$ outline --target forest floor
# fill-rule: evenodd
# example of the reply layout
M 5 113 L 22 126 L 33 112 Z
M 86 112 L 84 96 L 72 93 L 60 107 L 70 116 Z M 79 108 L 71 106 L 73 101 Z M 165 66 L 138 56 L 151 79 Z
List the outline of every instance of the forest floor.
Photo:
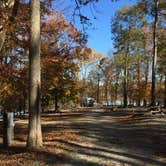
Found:
M 74 112 L 64 111 L 61 113 L 51 113 L 42 115 L 42 126 L 44 146 L 40 149 L 31 152 L 25 149 L 27 133 L 27 115 L 26 115 L 20 119 L 17 118 L 15 122 L 15 140 L 12 147 L 8 149 L 2 148 L 2 127 L 1 125 L 0 144 L 0 166 L 44 166 L 56 165 L 59 166 L 100 166 L 166 166 L 166 115 L 153 115 L 149 112 L 139 111 L 136 113 L 131 111 L 119 110 L 108 112 L 97 109 L 89 109 L 88 111 Z

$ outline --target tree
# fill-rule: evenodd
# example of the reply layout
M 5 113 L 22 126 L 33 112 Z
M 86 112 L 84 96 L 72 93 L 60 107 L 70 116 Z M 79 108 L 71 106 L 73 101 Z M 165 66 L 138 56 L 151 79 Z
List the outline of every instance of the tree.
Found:
M 17 27 L 18 23 L 16 18 L 15 17 L 18 13 L 18 5 L 20 5 L 19 1 L 15 0 L 17 1 L 11 1 L 10 0 L 11 4 L 7 1 L 1 1 L 0 3 L 2 3 L 0 7 L 1 9 L 0 13 L 2 17 L 1 18 L 1 29 L 0 33 L 4 34 L 3 38 L 0 37 L 1 42 L 0 55 L 0 94 L 1 110 L 3 113 L 4 131 L 3 142 L 5 147 L 10 146 L 14 137 L 14 119 L 13 112 L 18 111 L 18 107 L 22 107 L 23 106 L 23 102 L 21 102 L 25 96 L 26 91 L 25 85 L 26 79 L 26 74 L 22 59 L 21 48 L 20 50 L 20 45 L 23 41 L 23 39 L 20 43 L 20 39 L 19 37 L 21 33 L 18 29 Z M 20 14 L 19 20 L 23 19 L 22 18 Z
M 155 87 L 156 81 L 156 70 L 157 54 L 157 32 L 158 16 L 158 8 L 159 2 L 158 0 L 154 0 L 154 6 L 153 13 L 154 11 L 153 15 L 154 14 L 153 31 L 153 49 L 152 64 L 152 80 L 151 95 L 151 106 L 155 106 L 155 102 L 156 102 L 155 96 L 156 86 Z
M 135 56 L 139 57 L 137 52 L 141 52 L 141 48 L 143 47 L 143 43 L 141 42 L 142 34 L 142 33 L 140 29 L 141 27 L 144 23 L 144 14 L 145 16 L 144 7 L 141 3 L 139 3 L 133 6 L 126 6 L 120 10 L 116 12 L 115 16 L 112 21 L 112 31 L 114 35 L 113 40 L 114 40 L 115 54 L 119 54 L 123 55 L 123 65 L 122 63 L 123 69 L 123 101 L 125 108 L 128 104 L 129 94 L 130 77 L 131 73 L 128 71 L 132 68 L 133 64 L 133 57 Z M 137 69 L 138 74 L 140 71 L 140 63 L 138 60 Z M 139 77 L 138 82 L 140 82 L 140 78 Z M 137 60 L 139 59 L 141 58 L 137 58 Z
M 31 17 L 30 36 L 30 40 L 29 59 L 29 80 L 30 78 L 29 87 L 29 124 L 28 133 L 29 131 L 27 142 L 27 147 L 31 149 L 32 148 L 36 148 L 42 146 L 42 141 L 41 122 L 40 116 L 41 112 L 40 93 L 41 86 L 40 73 L 41 75 L 40 66 L 40 1 L 38 0 L 32 0 L 30 1 L 31 11 Z
M 166 50 L 166 43 L 165 41 L 166 37 L 165 33 L 166 35 L 166 27 L 164 25 L 165 23 L 162 19 L 162 22 L 159 22 L 158 31 L 159 33 L 158 40 L 159 38 L 158 43 L 158 59 L 157 63 L 158 63 L 157 67 L 157 71 L 161 76 L 162 77 L 164 78 L 164 81 L 163 86 L 162 84 L 160 88 L 162 89 L 162 90 L 157 97 L 158 98 L 162 96 L 163 98 L 163 103 L 165 108 L 166 106 L 166 58 L 165 54 Z M 164 95 L 161 95 L 162 94 Z
M 152 42 L 153 40 L 152 59 L 152 73 L 151 90 L 151 106 L 154 106 L 156 103 L 156 88 L 157 80 L 158 82 L 156 75 L 157 77 L 157 70 L 158 52 L 158 45 L 160 41 L 159 34 L 158 32 L 160 28 L 159 29 L 159 24 L 161 24 L 163 28 L 164 26 L 164 24 L 162 19 L 160 18 L 164 18 L 165 2 L 164 0 L 153 0 L 149 1 L 142 1 L 142 3 L 145 3 L 146 7 L 146 14 L 152 18 L 152 23 L 153 27 L 152 32 L 153 37 Z
M 20 59 L 19 61 L 18 58 L 17 51 L 13 51 L 15 50 L 15 46 L 13 42 L 8 40 L 9 35 L 10 36 L 8 31 L 8 37 L 6 38 L 4 46 L 1 51 L 2 53 L 0 56 L 0 95 L 1 111 L 3 112 L 4 126 L 4 144 L 6 147 L 11 145 L 14 131 L 13 130 L 14 128 L 13 123 L 14 125 L 13 118 L 13 112 L 18 111 L 18 107 L 23 105 L 20 101 L 25 98 L 26 85 L 25 87 L 26 78 L 25 67 L 22 63 Z
M 119 101 L 122 95 L 121 94 L 119 90 L 123 81 L 122 71 L 123 65 L 123 55 L 121 54 L 115 54 L 113 58 L 113 67 L 114 77 L 115 75 L 114 80 L 115 84 L 114 88 L 115 86 L 114 92 L 115 96 L 115 100 L 117 103 L 117 99 Z
M 13 22 L 17 14 L 18 9 L 19 5 L 19 1 L 21 0 L 1 0 L 0 3 L 0 17 L 1 15 L 0 24 L 0 52 L 2 48 L 6 37 L 6 33 L 8 28 Z
M 58 110 L 58 103 L 63 102 L 68 102 L 76 99 L 76 95 L 78 98 L 78 93 L 76 89 L 78 90 L 77 83 L 77 74 L 79 70 L 79 64 L 90 55 L 91 49 L 86 47 L 86 41 L 83 36 L 81 31 L 77 30 L 72 24 L 67 22 L 63 16 L 63 15 L 57 12 L 53 12 L 48 15 L 49 19 L 43 21 L 42 28 L 42 41 L 41 45 L 42 45 L 41 49 L 42 49 L 41 55 L 42 67 L 42 98 L 43 104 L 48 102 L 54 99 L 55 107 L 55 111 Z
M 36 10 L 36 4 L 39 6 L 36 1 L 31 1 L 32 12 L 31 13 L 31 37 L 30 41 L 31 41 L 29 53 L 30 53 L 29 77 L 30 79 L 29 108 L 30 108 L 29 125 L 29 134 L 27 142 L 27 146 L 30 148 L 41 146 L 42 142 L 41 130 L 40 117 L 40 63 L 40 24 L 40 11 Z M 1 43 L 3 45 L 5 37 L 10 40 L 13 40 L 13 36 L 16 35 L 16 39 L 12 46 L 7 45 L 11 48 L 11 52 L 15 54 L 18 59 L 14 61 L 14 65 L 18 66 L 18 65 L 23 66 L 22 64 L 20 65 L 18 62 L 22 61 L 22 58 L 25 59 L 24 64 L 27 60 L 26 53 L 27 55 L 27 49 L 29 36 L 27 33 L 27 27 L 29 26 L 29 22 L 26 22 L 29 16 L 24 13 L 26 18 L 23 20 L 19 20 L 17 16 L 17 21 L 19 21 L 19 27 L 17 26 L 18 22 L 13 26 L 8 26 L 14 18 L 15 15 L 18 8 L 18 4 L 19 0 L 17 1 L 17 6 L 15 2 L 11 10 L 7 9 L 7 13 L 5 13 L 5 18 L 1 23 L 5 22 L 6 23 L 1 25 L 1 32 L 5 32 L 4 36 Z M 75 30 L 69 35 L 72 35 L 70 49 L 67 47 L 64 49 L 63 41 L 61 47 L 58 51 L 58 55 L 62 54 L 64 57 L 61 58 L 61 63 L 55 65 L 62 64 L 62 71 L 67 67 L 67 71 L 69 75 L 69 70 L 71 71 L 78 70 L 76 65 L 72 61 L 72 57 L 76 55 L 77 50 L 79 50 L 79 47 L 75 47 L 71 44 L 74 40 L 79 43 L 84 43 L 83 36 L 78 30 L 77 34 Z M 45 14 L 50 8 L 46 7 L 44 2 L 41 3 L 42 9 L 41 11 L 43 18 L 47 15 Z M 12 97 L 16 98 L 16 94 L 17 90 L 12 89 Z M 13 32 L 12 35 L 6 34 L 6 31 L 7 31 L 13 28 Z M 14 111 L 16 108 L 10 105 L 10 110 L 4 105 L 5 109 Z M 4 103 L 9 99 L 10 95 L 8 94 L 6 98 L 2 97 Z M 4 58 L 6 59 L 5 63 L 10 59 L 1 56 L 1 64 Z M 66 57 L 67 64 L 64 67 L 63 61 Z M 61 97 L 64 93 L 69 95 L 69 91 L 66 92 L 61 93 Z M 4 87 L 10 87 L 10 92 L 12 86 L 10 84 Z M 13 13 L 10 19 L 8 18 L 8 14 L 10 17 L 10 13 Z M 57 44 L 59 44 L 62 39 L 58 39 Z M 20 12 L 18 17 L 24 16 Z M 68 26 L 72 31 L 72 25 Z M 25 57 L 22 57 L 22 53 L 25 54 Z M 10 73 L 12 76 L 16 73 Z M 87 50 L 86 46 L 82 46 Z M 21 81 L 21 77 L 17 74 Z M 26 82 L 25 79 L 21 82 Z M 24 72 L 26 73 L 26 69 L 25 68 Z M 1 11 L 0 14 L 4 14 Z M 37 21 L 34 19 L 37 17 Z M 6 5 L 8 3 L 5 1 Z M 5 49 L 7 46 L 5 44 Z M 71 86 L 70 90 L 73 88 Z M 70 34 L 66 34 L 66 36 L 68 35 Z M 58 28 L 61 29 L 61 27 Z M 67 46 L 67 43 L 65 45 Z M 73 80 L 70 81 L 73 82 Z M 19 103 L 16 104 L 19 105 Z M 27 88 L 22 88 L 25 89 Z

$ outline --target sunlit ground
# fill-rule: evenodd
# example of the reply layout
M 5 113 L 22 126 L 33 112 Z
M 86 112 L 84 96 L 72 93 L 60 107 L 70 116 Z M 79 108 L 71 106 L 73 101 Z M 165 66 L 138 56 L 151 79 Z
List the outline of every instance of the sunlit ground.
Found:
M 127 165 L 136 166 L 162 166 L 166 165 L 166 115 L 152 115 L 149 113 L 136 114 L 132 112 L 119 111 L 119 110 L 112 112 L 104 112 L 100 110 L 95 110 L 91 110 L 82 112 L 69 112 L 45 114 L 42 117 L 43 128 L 44 147 L 38 151 L 30 152 L 24 148 L 27 134 L 27 116 L 22 119 L 16 121 L 15 132 L 15 139 L 13 147 L 10 149 L 0 149 L 0 155 L 1 165 L 42 165 L 40 166 L 49 165 L 90 165 L 121 166 Z

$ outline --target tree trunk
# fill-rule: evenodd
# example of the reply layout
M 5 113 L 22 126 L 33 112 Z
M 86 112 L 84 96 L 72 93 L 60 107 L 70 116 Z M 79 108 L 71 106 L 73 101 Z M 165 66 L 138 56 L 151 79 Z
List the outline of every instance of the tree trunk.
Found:
M 127 107 L 128 103 L 128 73 L 129 75 L 128 68 L 128 64 L 129 66 L 128 60 L 129 56 L 128 58 L 129 54 L 128 55 L 129 51 L 129 46 L 127 42 L 126 41 L 125 48 L 125 57 L 124 72 L 124 80 L 123 87 L 124 85 L 123 89 L 124 87 L 123 92 L 123 103 L 124 107 Z M 129 31 L 131 29 L 129 26 Z
M 55 96 L 54 100 L 55 108 L 55 112 L 59 112 L 58 107 L 58 97 L 56 93 L 55 95 L 54 98 Z
M 27 146 L 29 149 L 36 148 L 42 146 L 42 140 L 41 123 L 40 119 L 41 113 L 40 93 L 41 86 L 41 82 L 40 73 L 41 75 L 40 66 L 40 0 L 32 0 L 30 1 L 31 9 L 31 18 L 30 37 L 30 43 L 29 58 L 30 62 L 29 67 L 29 77 L 30 81 L 29 90 L 29 128 L 28 132 Z
M 105 85 L 104 90 L 104 99 L 102 100 L 105 100 L 107 105 L 108 105 L 108 81 L 106 79 L 105 83 L 104 87 Z
M 117 102 L 118 94 L 118 84 L 119 78 L 119 74 L 120 73 L 116 74 L 116 77 L 115 90 L 114 94 L 115 92 L 115 104 Z
M 164 84 L 165 88 L 164 99 L 164 108 L 166 108 L 166 75 L 165 73 L 165 77 Z
M 124 76 L 124 86 L 123 89 L 124 87 L 123 95 L 123 99 L 124 107 L 127 107 L 128 101 L 127 87 L 128 81 L 128 56 L 126 53 L 125 57 L 126 55 L 125 59 L 125 63 Z
M 6 30 L 1 30 L 0 33 L 0 53 L 1 51 L 1 50 L 3 46 L 6 36 Z
M 138 60 L 137 73 L 137 79 L 138 85 L 137 83 L 138 89 L 137 87 L 138 91 L 138 98 L 137 103 L 139 104 L 137 104 L 139 108 L 141 104 L 141 91 L 142 89 L 140 87 L 140 59 L 138 56 L 137 62 Z
M 14 138 L 14 113 L 12 112 L 4 112 L 3 115 L 3 123 L 4 127 L 3 132 L 3 143 L 4 147 L 8 147 L 11 146 L 12 142 Z
M 153 55 L 152 59 L 153 57 L 152 62 L 152 79 L 151 94 L 151 106 L 155 106 L 155 98 L 156 84 L 155 86 L 156 82 L 156 70 L 157 54 L 157 35 L 156 30 L 157 32 L 158 15 L 158 5 L 159 1 L 157 0 L 155 0 L 154 13 L 154 18 L 153 33 Z
M 127 93 L 127 81 L 126 76 L 125 74 L 124 82 L 124 86 L 123 99 L 124 107 L 127 107 L 128 100 L 127 97 L 128 96 Z
M 97 87 L 97 103 L 99 103 L 100 90 L 100 75 L 98 74 Z
M 148 79 L 149 69 L 149 61 L 147 58 L 146 64 L 145 77 L 145 90 L 147 94 Z M 146 106 L 147 106 L 147 98 L 146 100 L 147 96 L 144 96 L 144 98 L 143 105 Z

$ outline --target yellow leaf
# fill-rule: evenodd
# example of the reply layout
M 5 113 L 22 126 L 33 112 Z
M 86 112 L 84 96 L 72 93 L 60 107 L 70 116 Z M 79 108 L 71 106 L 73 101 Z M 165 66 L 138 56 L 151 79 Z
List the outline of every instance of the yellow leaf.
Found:
M 66 96 L 70 96 L 71 95 L 71 91 L 69 90 L 67 90 L 65 94 Z

